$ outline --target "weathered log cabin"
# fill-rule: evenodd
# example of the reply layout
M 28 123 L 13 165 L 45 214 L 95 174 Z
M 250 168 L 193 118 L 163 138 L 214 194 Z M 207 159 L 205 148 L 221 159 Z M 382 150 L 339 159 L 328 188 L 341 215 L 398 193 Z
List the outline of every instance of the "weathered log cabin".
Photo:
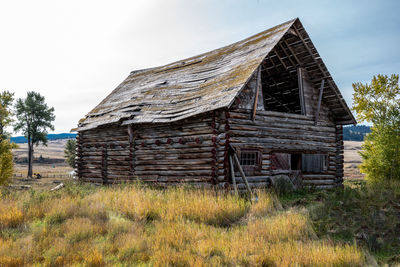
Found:
M 269 181 L 278 175 L 286 175 L 299 184 L 324 188 L 334 187 L 341 183 L 343 178 L 343 144 L 342 125 L 357 123 L 340 92 L 299 19 L 294 19 L 238 42 L 207 53 L 159 67 L 134 71 L 110 94 L 78 123 L 76 173 L 84 181 L 106 184 L 139 180 L 160 185 L 166 185 L 184 182 L 199 185 L 231 188 L 234 182 L 240 190 L 245 186 L 244 180 L 238 171 L 243 170 L 250 187 L 265 187 Z

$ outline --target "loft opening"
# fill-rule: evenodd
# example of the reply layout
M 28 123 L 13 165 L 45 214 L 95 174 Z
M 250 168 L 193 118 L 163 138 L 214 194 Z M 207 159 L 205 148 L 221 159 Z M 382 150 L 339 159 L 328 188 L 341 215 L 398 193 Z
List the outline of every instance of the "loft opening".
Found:
M 274 49 L 264 60 L 261 69 L 261 80 L 264 99 L 264 106 L 265 110 L 296 114 L 306 114 L 304 101 L 304 97 L 302 77 L 303 77 L 302 70 L 297 64 L 291 64 L 289 60 L 287 60 L 289 51 L 286 51 L 283 45 L 277 45 Z

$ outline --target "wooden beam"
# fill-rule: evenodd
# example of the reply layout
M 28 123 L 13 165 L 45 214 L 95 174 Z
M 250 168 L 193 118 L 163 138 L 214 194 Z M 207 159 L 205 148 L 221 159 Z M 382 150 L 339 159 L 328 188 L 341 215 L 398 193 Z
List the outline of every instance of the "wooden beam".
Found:
M 130 125 L 129 123 L 128 128 L 129 142 L 132 143 L 133 141 L 133 137 L 134 139 L 133 134 L 133 128 L 131 123 Z
M 303 80 L 302 73 L 302 69 L 299 67 L 297 70 L 298 80 L 299 94 L 301 110 L 301 114 L 303 115 L 307 115 L 306 111 L 304 95 Z
M 292 66 L 295 66 L 296 65 L 290 57 L 290 56 L 286 51 L 282 45 L 281 41 L 280 43 L 279 41 L 279 45 L 282 50 L 290 62 L 291 62 Z
M 324 78 L 321 83 L 321 85 L 319 95 L 317 109 L 315 116 L 315 125 L 317 125 L 319 118 L 319 116 L 321 104 L 323 92 L 324 88 L 325 80 Z
M 298 65 L 299 63 L 299 65 L 301 64 L 300 60 L 299 60 L 294 52 L 285 40 L 283 40 L 283 41 L 288 48 L 291 53 L 296 60 Z
M 259 91 L 262 89 L 260 87 L 262 86 L 261 79 L 261 65 L 258 69 L 257 75 L 256 88 L 256 93 L 253 106 L 252 118 L 251 118 L 254 122 L 256 115 L 257 108 L 258 102 Z
M 288 68 L 281 58 L 280 57 L 275 48 L 274 52 L 276 56 L 281 63 L 285 69 L 286 71 Z

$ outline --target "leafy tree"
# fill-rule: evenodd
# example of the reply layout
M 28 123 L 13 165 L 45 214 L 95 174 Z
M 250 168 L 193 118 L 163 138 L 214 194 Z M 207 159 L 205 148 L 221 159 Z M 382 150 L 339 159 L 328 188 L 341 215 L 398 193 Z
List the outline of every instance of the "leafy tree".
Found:
M 12 149 L 14 146 L 7 140 L 2 140 L 0 143 L 0 185 L 8 184 L 9 181 L 13 174 L 13 158 Z
M 39 143 L 43 143 L 43 145 L 47 145 L 47 129 L 55 130 L 52 123 L 55 119 L 54 111 L 53 107 L 49 108 L 45 102 L 45 98 L 38 93 L 32 91 L 27 93 L 27 97 L 24 99 L 19 98 L 16 103 L 15 108 L 16 112 L 17 122 L 14 126 L 14 132 L 22 131 L 25 137 L 28 141 L 28 172 L 27 177 L 32 179 L 32 165 L 34 145 L 39 145 Z
M 12 123 L 12 116 L 11 107 L 13 100 L 14 94 L 8 91 L 4 91 L 0 93 L 0 185 L 7 184 L 13 173 L 13 161 L 12 148 L 16 147 L 15 143 L 11 145 L 8 139 L 9 134 L 4 129 Z
M 73 168 L 75 167 L 75 156 L 76 144 L 76 140 L 74 139 L 69 139 L 66 144 L 65 147 L 64 151 L 64 155 L 68 164 Z
M 361 154 L 363 161 L 360 167 L 361 171 L 366 174 L 366 178 L 371 181 L 381 181 L 385 179 L 400 179 L 400 96 L 399 75 L 392 75 L 389 77 L 385 75 L 380 75 L 374 76 L 370 84 L 365 84 L 357 83 L 353 84 L 354 91 L 353 98 L 354 101 L 353 108 L 356 111 L 358 120 L 370 122 L 373 124 L 371 133 L 366 136 Z
M 5 131 L 5 127 L 9 126 L 12 122 L 12 117 L 11 106 L 14 99 L 13 97 L 14 95 L 15 94 L 8 91 L 4 91 L 0 93 L 0 140 L 5 140 L 10 135 Z

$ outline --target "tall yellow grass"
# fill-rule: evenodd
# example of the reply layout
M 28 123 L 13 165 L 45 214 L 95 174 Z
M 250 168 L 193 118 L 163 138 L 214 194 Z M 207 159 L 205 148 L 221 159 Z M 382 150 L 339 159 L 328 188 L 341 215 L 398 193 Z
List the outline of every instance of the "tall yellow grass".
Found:
M 22 211 L 17 205 L 17 204 L 11 201 L 5 200 L 1 201 L 0 202 L 0 229 L 11 227 L 15 227 L 22 223 L 24 219 L 24 215 Z
M 266 192 L 259 192 L 259 202 L 251 203 L 241 198 L 205 190 L 196 190 L 184 188 L 173 188 L 163 191 L 132 186 L 86 190 L 77 188 L 71 189 L 66 188 L 64 192 L 46 193 L 19 193 L 0 200 L 0 266 L 21 266 L 25 265 L 58 266 L 130 266 L 135 265 L 158 266 L 347 266 L 363 266 L 365 257 L 362 251 L 355 246 L 335 244 L 328 240 L 319 240 L 315 235 L 306 213 L 298 210 L 283 210 L 276 197 Z

